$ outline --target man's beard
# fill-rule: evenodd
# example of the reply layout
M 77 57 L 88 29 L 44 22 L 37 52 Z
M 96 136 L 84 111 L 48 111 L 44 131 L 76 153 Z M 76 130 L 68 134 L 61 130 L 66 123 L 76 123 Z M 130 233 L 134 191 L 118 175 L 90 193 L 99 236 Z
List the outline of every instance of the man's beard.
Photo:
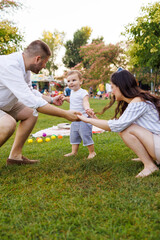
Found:
M 38 63 L 40 64 L 30 64 L 29 70 L 36 74 L 40 73 L 39 72 L 42 68 L 42 63 Z

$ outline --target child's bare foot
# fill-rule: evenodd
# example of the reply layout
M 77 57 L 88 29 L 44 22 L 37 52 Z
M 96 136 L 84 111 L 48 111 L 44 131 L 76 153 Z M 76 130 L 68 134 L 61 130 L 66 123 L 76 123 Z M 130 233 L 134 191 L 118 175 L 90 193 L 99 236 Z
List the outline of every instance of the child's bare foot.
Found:
M 156 166 L 155 166 L 151 168 L 145 168 L 135 177 L 138 178 L 143 177 L 141 178 L 148 176 L 154 172 L 159 170 L 160 169 Z
M 91 159 L 95 157 L 97 155 L 95 154 L 97 153 L 93 152 L 89 154 L 88 159 Z
M 63 155 L 66 157 L 72 156 L 77 154 L 75 153 L 71 153 L 73 152 Z

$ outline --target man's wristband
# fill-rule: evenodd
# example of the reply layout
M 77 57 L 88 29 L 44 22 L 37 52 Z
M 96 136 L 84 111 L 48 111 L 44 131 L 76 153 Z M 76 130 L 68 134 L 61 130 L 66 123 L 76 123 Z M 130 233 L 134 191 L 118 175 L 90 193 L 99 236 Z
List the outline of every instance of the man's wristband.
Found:
M 51 96 L 51 100 L 50 104 L 53 104 L 53 100 L 54 100 Z

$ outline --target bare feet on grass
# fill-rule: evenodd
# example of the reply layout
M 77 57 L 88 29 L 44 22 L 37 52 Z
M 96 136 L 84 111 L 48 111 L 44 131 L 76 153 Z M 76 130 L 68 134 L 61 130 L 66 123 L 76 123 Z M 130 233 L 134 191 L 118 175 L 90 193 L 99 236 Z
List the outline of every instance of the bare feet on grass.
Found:
M 71 153 L 73 152 L 63 155 L 66 157 L 72 156 L 77 154 L 75 153 Z
M 154 166 L 150 168 L 145 168 L 135 177 L 138 178 L 142 178 L 150 175 L 154 172 L 159 170 L 160 169 L 156 166 Z
M 94 152 L 92 153 L 90 153 L 88 157 L 88 159 L 91 159 L 95 157 L 96 155 L 96 153 Z M 77 153 L 71 153 L 73 152 L 63 155 L 66 157 L 73 156 L 77 155 L 75 154 Z
M 95 157 L 97 155 L 95 154 L 97 153 L 93 152 L 89 154 L 88 159 L 91 159 Z

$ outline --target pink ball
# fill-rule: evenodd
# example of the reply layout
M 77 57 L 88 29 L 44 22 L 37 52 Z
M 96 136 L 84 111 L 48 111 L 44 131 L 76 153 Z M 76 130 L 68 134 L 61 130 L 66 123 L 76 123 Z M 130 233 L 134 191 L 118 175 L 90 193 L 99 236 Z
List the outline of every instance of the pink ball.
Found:
M 42 136 L 45 137 L 48 135 L 45 133 L 43 133 Z

